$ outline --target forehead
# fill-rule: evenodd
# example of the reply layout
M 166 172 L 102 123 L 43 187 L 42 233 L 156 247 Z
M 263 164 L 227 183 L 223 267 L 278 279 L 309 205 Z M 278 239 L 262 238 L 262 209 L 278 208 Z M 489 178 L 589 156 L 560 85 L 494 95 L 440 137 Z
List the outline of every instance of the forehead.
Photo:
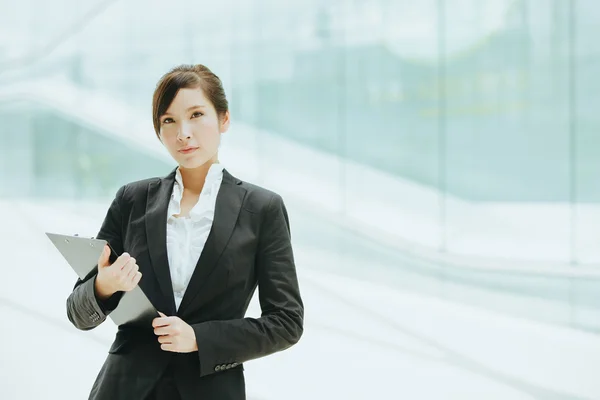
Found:
M 168 113 L 172 113 L 181 112 L 192 106 L 205 106 L 209 105 L 209 102 L 201 88 L 183 88 L 180 89 L 167 110 Z

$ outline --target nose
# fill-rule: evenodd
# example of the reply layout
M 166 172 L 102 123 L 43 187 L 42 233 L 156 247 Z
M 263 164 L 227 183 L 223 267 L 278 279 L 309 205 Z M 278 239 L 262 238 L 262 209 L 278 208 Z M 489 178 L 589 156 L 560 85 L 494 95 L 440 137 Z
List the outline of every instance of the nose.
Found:
M 177 139 L 181 141 L 186 140 L 191 138 L 191 127 L 190 127 L 185 123 L 181 125 L 179 130 L 178 131 Z

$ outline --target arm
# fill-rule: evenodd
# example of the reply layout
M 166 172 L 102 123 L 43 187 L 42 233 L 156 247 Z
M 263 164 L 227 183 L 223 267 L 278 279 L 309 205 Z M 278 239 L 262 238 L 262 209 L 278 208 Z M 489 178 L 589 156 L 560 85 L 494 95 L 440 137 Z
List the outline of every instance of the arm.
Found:
M 101 324 L 116 307 L 123 292 L 118 292 L 107 299 L 101 301 L 96 289 L 97 265 L 93 272 L 84 279 L 78 279 L 72 292 L 67 299 L 66 304 L 68 318 L 75 327 L 81 330 L 89 330 L 94 328 Z M 121 214 L 120 203 L 124 189 L 124 185 L 118 191 L 110 206 L 97 237 L 99 239 L 107 240 L 110 244 L 118 253 L 122 253 L 121 220 Z
M 284 350 L 297 343 L 303 332 L 304 306 L 300 295 L 291 242 L 288 216 L 283 200 L 279 195 L 275 195 L 263 214 L 256 260 L 259 296 L 262 313 L 260 318 L 247 318 L 225 321 L 210 321 L 191 325 L 195 333 L 200 363 L 200 375 L 204 376 L 215 372 L 216 367 L 225 364 L 238 364 Z

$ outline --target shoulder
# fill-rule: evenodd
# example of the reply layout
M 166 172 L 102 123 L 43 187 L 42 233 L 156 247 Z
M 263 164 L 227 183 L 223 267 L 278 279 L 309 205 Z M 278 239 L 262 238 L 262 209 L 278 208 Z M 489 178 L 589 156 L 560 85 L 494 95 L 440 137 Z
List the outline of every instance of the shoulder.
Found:
M 124 191 L 131 194 L 144 193 L 148 190 L 149 185 L 153 183 L 159 183 L 162 179 L 159 177 L 151 177 L 153 178 L 148 178 L 136 181 L 131 182 L 124 185 Z
M 282 196 L 276 191 L 251 183 L 241 181 L 240 186 L 246 190 L 246 196 L 244 202 L 244 209 L 252 213 L 257 215 L 261 222 L 261 231 L 271 234 L 278 233 L 280 239 L 290 236 L 290 224 L 288 212 Z
M 118 192 L 117 197 L 119 197 L 123 200 L 133 200 L 140 196 L 146 196 L 148 189 L 149 185 L 153 183 L 159 183 L 162 179 L 159 177 L 153 177 L 127 183 L 122 186 L 121 187 Z
M 152 177 L 130 182 L 122 185 L 117 191 L 115 197 L 115 202 L 121 206 L 130 205 L 136 203 L 145 201 L 148 195 L 148 191 L 151 186 L 154 185 L 160 184 L 164 177 Z
M 264 213 L 276 209 L 284 208 L 284 201 L 282 196 L 277 192 L 271 189 L 252 183 L 245 181 L 241 181 L 240 185 L 246 192 L 246 197 L 244 203 L 244 208 L 249 211 L 259 213 Z

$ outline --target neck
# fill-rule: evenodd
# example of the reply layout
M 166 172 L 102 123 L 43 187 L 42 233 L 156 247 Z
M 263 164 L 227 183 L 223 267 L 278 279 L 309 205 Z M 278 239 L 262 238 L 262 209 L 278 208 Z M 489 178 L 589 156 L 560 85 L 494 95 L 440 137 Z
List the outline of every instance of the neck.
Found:
M 200 193 L 203 187 L 209 170 L 211 166 L 215 163 L 219 163 L 218 159 L 216 158 L 210 160 L 204 164 L 196 168 L 184 168 L 180 166 L 179 168 L 185 190 L 195 193 Z

